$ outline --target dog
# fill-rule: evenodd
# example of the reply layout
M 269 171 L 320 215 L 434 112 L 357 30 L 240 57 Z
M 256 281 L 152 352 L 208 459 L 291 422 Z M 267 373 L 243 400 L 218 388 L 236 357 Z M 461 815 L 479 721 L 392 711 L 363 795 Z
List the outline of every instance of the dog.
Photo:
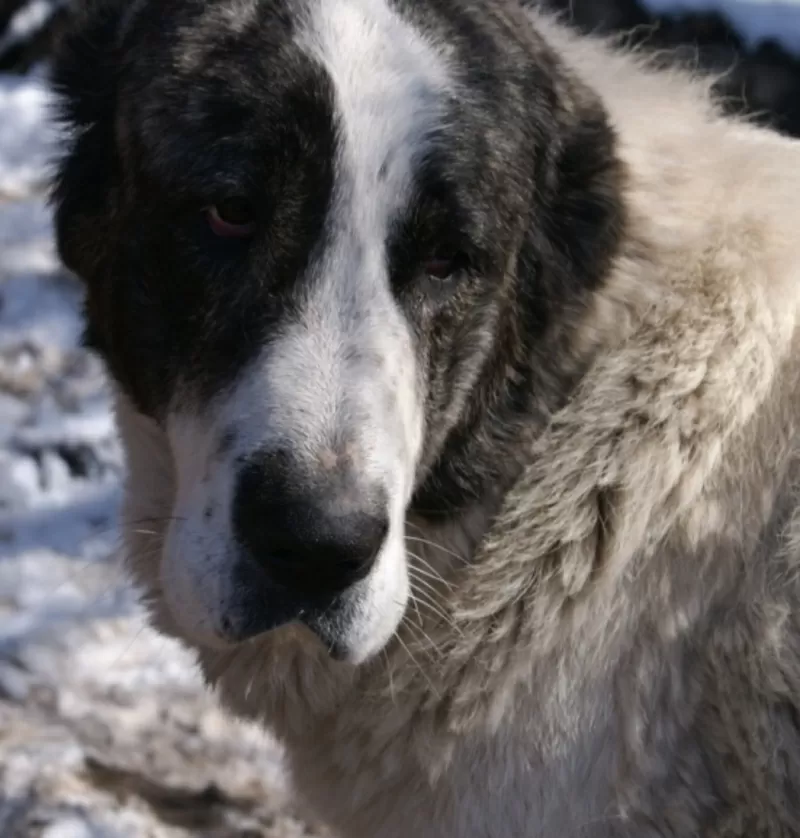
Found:
M 123 519 L 126 563 L 159 629 L 194 648 L 202 671 L 230 712 L 261 722 L 281 739 L 300 801 L 344 838 L 573 838 L 800 835 L 800 472 L 797 449 L 800 396 L 800 145 L 724 112 L 708 80 L 616 43 L 580 35 L 530 5 L 508 0 L 106 0 L 87 6 L 54 63 L 53 80 L 67 131 L 52 194 L 62 261 L 86 283 L 86 340 L 106 361 L 129 465 Z

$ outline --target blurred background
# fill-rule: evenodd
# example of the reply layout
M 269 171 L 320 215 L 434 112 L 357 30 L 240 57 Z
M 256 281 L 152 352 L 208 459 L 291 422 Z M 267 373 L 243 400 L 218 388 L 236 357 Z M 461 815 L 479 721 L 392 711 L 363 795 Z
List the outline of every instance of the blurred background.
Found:
M 83 838 L 225 836 L 280 838 L 318 834 L 287 801 L 278 748 L 263 733 L 225 719 L 201 686 L 187 653 L 149 631 L 116 563 L 116 515 L 124 462 L 114 433 L 103 372 L 96 358 L 80 347 L 80 285 L 60 267 L 54 251 L 47 199 L 48 173 L 55 141 L 46 82 L 48 61 L 74 11 L 70 0 L 0 0 L 0 837 Z M 756 113 L 758 119 L 789 135 L 800 136 L 800 0 L 539 0 L 585 31 L 630 32 L 629 41 L 666 51 L 663 58 L 728 72 L 718 86 L 728 108 Z

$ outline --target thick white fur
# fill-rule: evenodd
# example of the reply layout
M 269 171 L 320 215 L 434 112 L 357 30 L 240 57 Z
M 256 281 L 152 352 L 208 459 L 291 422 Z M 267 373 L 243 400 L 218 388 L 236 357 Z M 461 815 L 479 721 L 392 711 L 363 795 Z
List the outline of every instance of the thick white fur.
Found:
M 668 570 L 646 563 L 651 545 L 673 534 L 691 545 L 724 534 L 734 519 L 718 489 L 733 442 L 751 426 L 795 347 L 800 281 L 798 263 L 800 145 L 718 115 L 710 103 L 707 83 L 649 70 L 638 58 L 613 52 L 537 16 L 536 23 L 571 65 L 603 98 L 620 137 L 632 226 L 609 281 L 584 327 L 602 347 L 582 386 L 537 442 L 535 457 L 468 566 L 455 557 L 472 550 L 485 515 L 479 508 L 442 532 L 407 521 L 413 550 L 445 578 L 417 594 L 436 603 L 412 610 L 386 653 L 358 667 L 332 662 L 303 629 L 287 628 L 233 650 L 200 650 L 203 668 L 231 709 L 265 721 L 285 742 L 298 791 L 322 817 L 349 838 L 500 838 L 608 835 L 613 792 L 608 779 L 622 736 L 634 742 L 640 717 L 631 709 L 628 731 L 611 726 L 614 677 L 645 616 L 662 638 L 690 631 L 703 607 L 704 568 L 698 566 L 698 595 L 677 601 Z M 171 514 L 176 483 L 169 440 L 119 398 L 119 423 L 132 458 L 125 517 L 132 522 Z M 411 37 L 379 3 L 327 1 L 309 40 L 324 58 L 327 38 L 356 36 L 352 67 L 333 68 L 342 88 L 364 73 L 357 61 L 367 61 L 381 94 L 393 60 L 377 50 L 387 42 L 369 27 L 386 25 L 396 37 Z M 158 595 L 160 527 L 145 535 L 132 523 L 126 529 L 132 569 L 156 597 L 155 612 L 164 630 L 181 634 Z M 370 214 L 385 219 L 390 195 L 375 199 L 370 182 L 354 176 L 345 206 L 354 213 L 367 193 Z M 343 97 L 360 139 L 373 124 L 370 100 Z M 331 270 L 353 264 L 346 228 L 331 258 Z M 599 519 L 597 496 L 612 489 L 606 513 L 614 523 Z M 374 137 L 352 146 L 352 154 L 369 156 L 376 143 Z M 369 25 L 359 10 L 382 9 Z M 405 397 L 415 390 L 404 371 Z M 400 113 L 409 105 L 398 92 Z M 351 310 L 341 328 L 353 326 Z

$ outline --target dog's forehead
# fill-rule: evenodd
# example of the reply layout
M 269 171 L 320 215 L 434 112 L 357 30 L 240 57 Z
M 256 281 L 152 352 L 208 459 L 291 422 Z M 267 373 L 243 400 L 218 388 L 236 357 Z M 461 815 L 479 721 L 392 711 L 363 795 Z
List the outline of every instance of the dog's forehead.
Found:
M 177 148 L 192 149 L 202 138 L 207 149 L 221 141 L 255 145 L 263 133 L 280 138 L 282 129 L 312 134 L 323 118 L 337 137 L 337 166 L 360 180 L 350 188 L 364 188 L 399 198 L 410 178 L 410 169 L 441 127 L 444 111 L 454 86 L 441 45 L 401 13 L 390 0 L 283 0 L 227 0 L 178 15 L 150 41 L 148 50 L 135 52 L 141 63 L 135 70 L 133 88 L 144 95 L 128 97 L 131 119 L 159 155 L 173 140 Z M 147 25 L 139 29 L 139 40 L 151 37 Z M 302 114 L 315 113 L 314 120 L 301 121 Z M 245 127 L 252 121 L 259 126 L 255 131 Z M 174 155 L 163 154 L 171 166 Z M 308 148 L 316 152 L 313 136 Z
M 294 37 L 295 43 L 323 67 L 332 84 L 338 132 L 340 136 L 339 165 L 352 181 L 346 186 L 361 198 L 369 194 L 370 201 L 356 200 L 355 205 L 370 216 L 358 220 L 365 223 L 388 219 L 401 201 L 410 182 L 412 167 L 430 145 L 441 127 L 448 99 L 453 93 L 453 82 L 442 51 L 433 40 L 401 15 L 388 0 L 311 0 Z
M 209 118 L 216 120 L 218 134 L 230 134 L 230 124 L 217 118 L 222 107 L 240 112 L 243 122 L 248 115 L 277 117 L 287 90 L 309 88 L 320 72 L 294 42 L 295 31 L 300 19 L 297 11 L 290 13 L 290 4 L 268 0 L 229 0 L 200 4 L 192 1 L 178 3 L 165 14 L 160 3 L 141 1 L 132 5 L 127 19 L 123 20 L 119 35 L 126 60 L 128 91 L 126 103 L 134 119 L 163 131 L 180 130 L 187 122 L 189 127 L 202 126 Z

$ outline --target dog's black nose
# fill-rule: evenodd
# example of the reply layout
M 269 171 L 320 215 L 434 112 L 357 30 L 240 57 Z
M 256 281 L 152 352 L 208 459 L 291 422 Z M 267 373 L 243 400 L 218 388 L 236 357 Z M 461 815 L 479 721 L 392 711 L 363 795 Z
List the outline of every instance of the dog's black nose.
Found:
M 329 594 L 341 592 L 366 576 L 373 565 L 388 532 L 388 515 L 371 501 L 356 509 L 350 504 L 339 514 L 335 513 L 337 502 L 324 503 L 307 493 L 298 492 L 287 472 L 273 457 L 269 463 L 260 459 L 245 466 L 239 476 L 233 502 L 233 525 L 236 538 L 252 560 L 259 562 L 272 581 L 301 594 Z

